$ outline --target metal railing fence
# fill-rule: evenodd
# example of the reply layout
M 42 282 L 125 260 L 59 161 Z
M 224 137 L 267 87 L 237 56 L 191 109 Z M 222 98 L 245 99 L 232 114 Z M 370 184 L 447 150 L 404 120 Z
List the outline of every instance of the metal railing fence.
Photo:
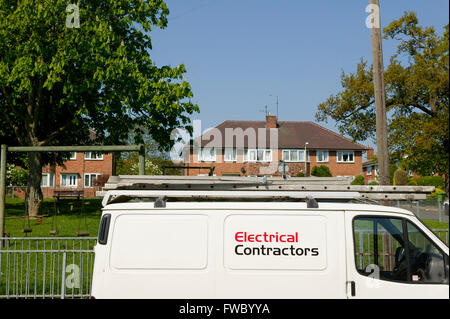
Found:
M 20 237 L 9 238 L 0 238 L 0 298 L 90 298 L 94 257 L 93 247 L 97 242 L 97 237 L 49 237 L 32 237 L 24 238 Z

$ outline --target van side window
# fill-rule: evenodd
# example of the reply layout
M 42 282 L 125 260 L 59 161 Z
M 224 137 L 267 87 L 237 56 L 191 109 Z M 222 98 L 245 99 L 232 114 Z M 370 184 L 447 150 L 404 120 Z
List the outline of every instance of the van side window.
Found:
M 359 217 L 354 220 L 353 225 L 355 252 L 355 259 L 358 272 L 363 275 L 379 279 L 404 282 L 408 281 L 407 264 L 405 254 L 405 249 L 403 233 L 402 220 L 397 218 L 367 217 Z
M 424 234 L 411 223 L 407 222 L 408 239 L 410 243 L 409 256 L 410 254 L 411 277 L 413 282 L 434 283 L 442 283 L 446 282 L 445 266 L 443 254 L 437 248 L 434 243 L 429 240 Z

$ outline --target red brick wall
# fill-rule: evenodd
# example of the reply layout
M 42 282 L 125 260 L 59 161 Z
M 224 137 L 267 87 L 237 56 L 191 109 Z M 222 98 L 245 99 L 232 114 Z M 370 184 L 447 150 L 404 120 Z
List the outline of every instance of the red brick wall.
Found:
M 311 168 L 315 166 L 325 165 L 329 167 L 332 174 L 332 176 L 356 176 L 362 174 L 362 151 L 354 151 L 354 163 L 338 163 L 336 151 L 329 151 L 329 162 L 317 162 L 316 154 L 316 150 L 309 150 L 309 162 L 307 162 L 307 176 L 310 176 Z M 241 170 L 242 166 L 246 171 L 246 175 L 260 175 L 259 170 L 260 167 L 270 165 L 270 163 L 247 163 L 249 162 L 243 163 L 243 155 L 237 155 L 237 162 L 223 162 L 223 155 L 217 154 L 216 157 L 216 162 L 197 162 L 197 158 L 196 154 L 194 162 L 194 156 L 191 152 L 190 157 L 190 163 L 186 163 L 185 165 L 196 166 L 204 166 L 206 167 L 215 166 L 214 175 L 221 176 L 224 174 L 232 174 L 234 173 L 242 175 Z M 286 163 L 289 168 L 288 174 L 294 176 L 300 172 L 304 172 L 305 166 L 304 162 L 290 162 Z M 196 176 L 200 174 L 208 174 L 210 169 L 189 169 L 189 176 Z M 276 172 L 271 175 L 273 176 L 282 176 L 278 171 L 278 163 L 276 165 Z M 278 150 L 278 161 L 282 159 L 282 150 Z M 275 157 L 273 153 L 273 160 Z
M 51 167 L 47 166 L 43 168 L 43 173 L 55 173 L 55 186 L 56 190 L 84 190 L 84 197 L 91 197 L 95 196 L 95 192 L 101 188 L 99 187 L 89 187 L 83 189 L 84 183 L 84 173 L 93 173 L 111 176 L 113 171 L 113 154 L 103 154 L 103 160 L 90 160 L 88 159 L 84 160 L 84 152 L 76 153 L 76 159 L 67 161 L 61 166 Z M 78 175 L 77 182 L 77 187 L 61 187 L 61 173 L 75 173 Z M 42 187 L 42 190 L 44 197 L 53 197 L 54 187 Z

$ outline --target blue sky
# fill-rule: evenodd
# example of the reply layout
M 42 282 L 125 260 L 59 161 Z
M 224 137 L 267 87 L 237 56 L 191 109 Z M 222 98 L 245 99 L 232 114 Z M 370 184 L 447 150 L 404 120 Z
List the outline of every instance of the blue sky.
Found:
M 191 118 L 202 120 L 202 130 L 215 126 L 225 120 L 265 120 L 264 106 L 268 105 L 269 112 L 276 114 L 276 96 L 279 95 L 279 121 L 315 121 L 314 115 L 318 105 L 331 95 L 340 91 L 340 75 L 343 69 L 346 73 L 354 70 L 362 57 L 372 63 L 370 31 L 365 25 L 367 0 L 324 1 L 294 0 L 165 0 L 170 11 L 168 27 L 163 30 L 156 29 L 151 32 L 153 48 L 151 56 L 157 66 L 185 64 L 187 69 L 186 78 L 191 85 L 194 96 L 193 101 L 199 105 L 201 112 Z M 434 26 L 440 33 L 449 20 L 449 0 L 398 0 L 392 1 L 380 0 L 382 28 L 401 16 L 404 11 L 415 11 L 422 26 Z M 397 42 L 390 40 L 383 40 L 385 67 L 396 48 Z M 319 124 L 338 132 L 333 122 Z M 363 145 L 374 146 L 373 141 L 362 141 Z

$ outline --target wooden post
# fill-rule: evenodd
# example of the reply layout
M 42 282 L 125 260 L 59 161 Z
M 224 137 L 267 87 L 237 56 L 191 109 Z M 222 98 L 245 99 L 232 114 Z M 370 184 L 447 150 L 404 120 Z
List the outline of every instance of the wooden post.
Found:
M 139 175 L 145 175 L 145 149 L 143 145 L 140 145 L 139 156 Z
M 372 15 L 373 19 L 377 19 L 371 27 L 371 37 L 373 61 L 373 71 L 374 91 L 376 114 L 376 125 L 377 153 L 379 171 L 379 181 L 380 185 L 390 185 L 389 170 L 389 160 L 387 140 L 386 110 L 385 103 L 384 72 L 382 50 L 380 13 L 379 4 L 379 0 L 369 0 L 370 5 L 376 6 Z

